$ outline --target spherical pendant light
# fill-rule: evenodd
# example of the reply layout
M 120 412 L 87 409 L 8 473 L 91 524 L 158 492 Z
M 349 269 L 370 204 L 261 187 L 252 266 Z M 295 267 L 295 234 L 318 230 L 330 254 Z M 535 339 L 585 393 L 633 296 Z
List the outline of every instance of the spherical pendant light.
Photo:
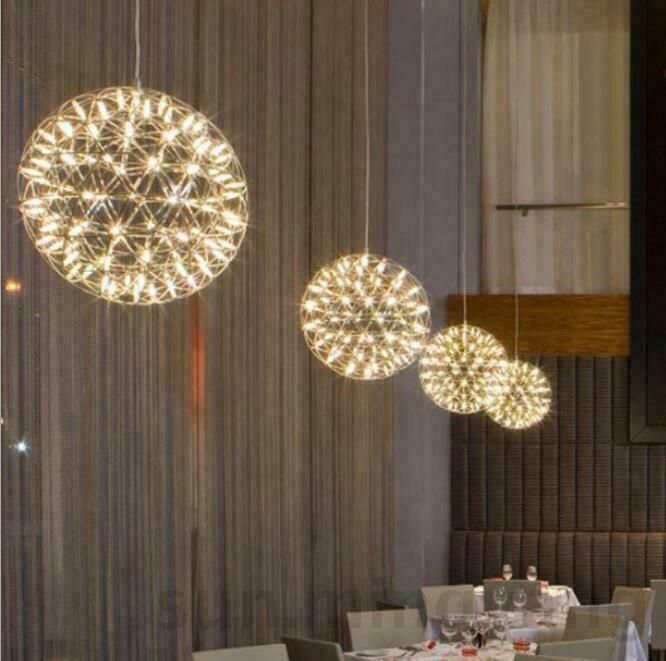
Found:
M 66 102 L 39 125 L 26 146 L 19 169 L 20 206 L 28 234 L 50 265 L 67 280 L 89 293 L 112 302 L 143 305 L 185 297 L 205 287 L 228 266 L 242 243 L 247 224 L 247 189 L 244 175 L 235 153 L 223 134 L 204 115 L 165 93 L 134 87 L 115 87 L 87 93 Z
M 340 375 L 354 379 L 371 380 L 389 377 L 413 362 L 427 339 L 430 325 L 430 310 L 426 292 L 416 278 L 398 264 L 384 257 L 364 253 L 344 256 L 322 268 L 308 284 L 301 302 L 301 323 L 307 345 L 318 359 Z
M 504 362 L 494 373 L 488 388 L 488 398 L 486 402 L 486 411 L 493 420 L 502 426 L 511 429 L 525 429 L 541 422 L 550 410 L 551 400 L 551 389 L 548 379 L 539 368 L 529 363 L 518 360 Z
M 487 389 L 494 372 L 507 357 L 505 349 L 493 335 L 482 329 L 465 323 L 460 325 L 451 326 L 438 333 L 425 347 L 420 357 L 419 372 L 422 387 L 427 396 L 436 404 L 442 408 L 455 413 L 470 414 L 483 410 L 487 395 Z

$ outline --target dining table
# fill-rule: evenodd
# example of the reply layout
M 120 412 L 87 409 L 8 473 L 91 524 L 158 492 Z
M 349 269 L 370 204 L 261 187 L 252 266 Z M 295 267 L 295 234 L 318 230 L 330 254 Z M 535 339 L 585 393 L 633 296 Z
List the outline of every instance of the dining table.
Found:
M 427 649 L 427 643 L 399 648 L 392 648 L 354 652 L 348 652 L 345 656 L 345 661 L 367 661 L 373 658 L 377 661 L 384 660 L 403 659 L 407 661 L 454 661 L 458 659 L 477 659 L 485 661 L 513 661 L 516 653 L 512 643 L 506 642 L 501 644 L 495 641 L 487 646 L 478 650 L 476 657 L 464 657 L 460 651 L 459 646 L 452 646 L 445 643 L 438 643 L 431 649 Z M 533 643 L 525 653 L 532 654 L 536 653 L 537 645 Z

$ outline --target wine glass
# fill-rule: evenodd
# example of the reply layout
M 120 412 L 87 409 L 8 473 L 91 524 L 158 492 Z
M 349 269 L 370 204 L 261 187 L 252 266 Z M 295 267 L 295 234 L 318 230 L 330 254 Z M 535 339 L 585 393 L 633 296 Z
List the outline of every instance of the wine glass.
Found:
M 502 575 L 505 580 L 508 581 L 512 579 L 513 573 L 512 568 L 510 564 L 504 564 L 502 568 Z
M 494 618 L 492 627 L 496 637 L 497 637 L 500 646 L 502 646 L 506 640 L 508 627 L 507 622 L 505 616 L 500 614 Z
M 491 626 L 491 622 L 489 617 L 484 613 L 477 616 L 476 620 L 477 630 L 481 637 L 481 646 L 484 646 L 486 641 L 486 637 Z
M 453 652 L 453 647 L 452 640 L 458 633 L 460 621 L 458 617 L 451 615 L 444 615 L 441 620 L 441 629 L 443 634 L 446 639 L 448 644 Z
M 493 588 L 493 599 L 499 610 L 501 611 L 506 603 L 508 598 L 506 587 L 501 585 Z
M 537 593 L 536 598 L 539 605 L 539 609 L 541 613 L 541 617 L 545 619 L 545 603 L 547 595 L 547 588 L 543 585 L 539 585 L 537 588 Z
M 463 623 L 462 632 L 463 637 L 467 646 L 470 646 L 474 644 L 474 641 L 479 632 L 477 626 L 477 619 L 475 616 L 471 616 L 464 619 Z
M 513 593 L 513 604 L 518 611 L 522 614 L 523 610 L 527 603 L 527 596 L 526 591 L 522 588 L 517 588 Z
M 538 577 L 537 570 L 535 566 L 528 566 L 527 570 L 526 575 L 527 580 L 532 581 L 536 581 Z

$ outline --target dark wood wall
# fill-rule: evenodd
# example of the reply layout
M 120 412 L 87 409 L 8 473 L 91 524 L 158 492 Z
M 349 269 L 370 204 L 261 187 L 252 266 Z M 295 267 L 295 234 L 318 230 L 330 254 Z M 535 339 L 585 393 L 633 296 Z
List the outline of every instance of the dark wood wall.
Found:
M 25 141 L 40 119 L 69 97 L 88 89 L 131 82 L 133 67 L 133 0 L 3 1 L 2 277 L 21 281 L 21 293 L 3 292 L 2 339 L 2 531 L 2 652 L 6 660 L 185 660 L 196 649 L 276 640 L 283 632 L 341 638 L 344 611 L 371 606 L 390 580 L 392 542 L 391 384 L 356 384 L 337 377 L 309 356 L 298 325 L 298 303 L 307 278 L 331 258 L 363 246 L 364 177 L 363 38 L 364 2 L 340 0 L 142 0 L 143 85 L 162 89 L 201 109 L 221 127 L 236 148 L 249 180 L 251 227 L 235 262 L 202 296 L 152 309 L 121 308 L 92 300 L 52 272 L 29 243 L 16 208 L 16 167 Z M 385 214 L 387 0 L 371 0 L 369 8 L 373 154 L 371 247 L 384 250 Z M 25 457 L 10 446 L 22 438 L 31 444 Z
M 536 359 L 550 378 L 554 396 L 551 416 L 540 426 L 523 432 L 505 431 L 484 416 L 453 416 L 452 491 L 451 582 L 479 582 L 486 577 L 499 576 L 503 562 L 511 563 L 516 574 L 524 575 L 527 565 L 536 564 L 541 577 L 554 583 L 572 585 L 583 603 L 608 601 L 615 585 L 646 585 L 649 579 L 666 577 L 666 446 L 629 445 L 629 389 L 628 358 L 548 357 Z

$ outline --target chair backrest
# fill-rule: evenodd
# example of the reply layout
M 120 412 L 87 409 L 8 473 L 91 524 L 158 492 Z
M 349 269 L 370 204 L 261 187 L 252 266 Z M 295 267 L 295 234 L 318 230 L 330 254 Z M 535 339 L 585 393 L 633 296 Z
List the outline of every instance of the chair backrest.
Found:
M 472 584 L 465 585 L 456 585 L 434 586 L 422 587 L 421 591 L 425 608 L 427 618 L 440 618 L 444 615 L 455 614 L 474 614 L 474 588 Z
M 284 636 L 282 642 L 286 645 L 289 661 L 343 661 L 343 654 L 339 644 L 331 642 L 295 637 L 290 637 Z
M 634 615 L 634 605 L 629 602 L 624 603 L 617 603 L 593 605 L 572 606 L 571 608 L 577 611 L 603 614 L 610 615 L 618 615 L 628 620 L 632 619 Z
M 581 658 L 593 661 L 607 661 L 616 657 L 616 652 L 617 640 L 613 638 L 599 638 L 575 641 L 566 641 L 545 643 L 539 644 L 537 657 L 560 657 L 568 659 L 575 658 Z
M 587 611 L 572 606 L 568 613 L 564 632 L 562 637 L 562 641 L 576 641 L 601 638 L 610 638 L 617 641 L 614 655 L 609 661 L 624 659 L 626 648 L 626 642 L 627 620 L 621 616 Z
M 535 609 L 539 606 L 537 597 L 539 585 L 538 581 L 521 580 L 499 581 L 487 578 L 484 582 L 484 608 L 486 611 L 497 610 L 498 607 L 493 598 L 494 591 L 497 587 L 502 586 L 506 589 L 507 595 L 507 600 L 503 610 L 514 610 L 513 595 L 516 590 L 523 589 L 527 596 L 527 602 L 526 609 Z
M 376 600 L 376 610 L 396 610 L 406 608 L 409 606 L 402 604 L 385 600 Z
M 666 580 L 656 580 L 651 580 L 650 586 L 654 593 L 654 598 L 652 616 L 652 626 L 650 644 L 653 649 L 661 651 L 666 649 Z
M 647 656 L 648 650 L 648 640 L 654 600 L 654 592 L 649 588 L 640 588 L 621 586 L 617 586 L 613 592 L 612 603 L 633 603 L 634 611 L 632 619 L 636 626 L 644 650 Z
M 358 651 L 412 645 L 423 641 L 425 635 L 419 610 L 415 609 L 401 609 L 392 611 L 372 611 L 348 613 L 347 616 L 352 649 Z
M 258 646 L 235 648 L 222 649 L 196 652 L 193 653 L 193 661 L 289 661 L 285 644 L 271 644 Z

